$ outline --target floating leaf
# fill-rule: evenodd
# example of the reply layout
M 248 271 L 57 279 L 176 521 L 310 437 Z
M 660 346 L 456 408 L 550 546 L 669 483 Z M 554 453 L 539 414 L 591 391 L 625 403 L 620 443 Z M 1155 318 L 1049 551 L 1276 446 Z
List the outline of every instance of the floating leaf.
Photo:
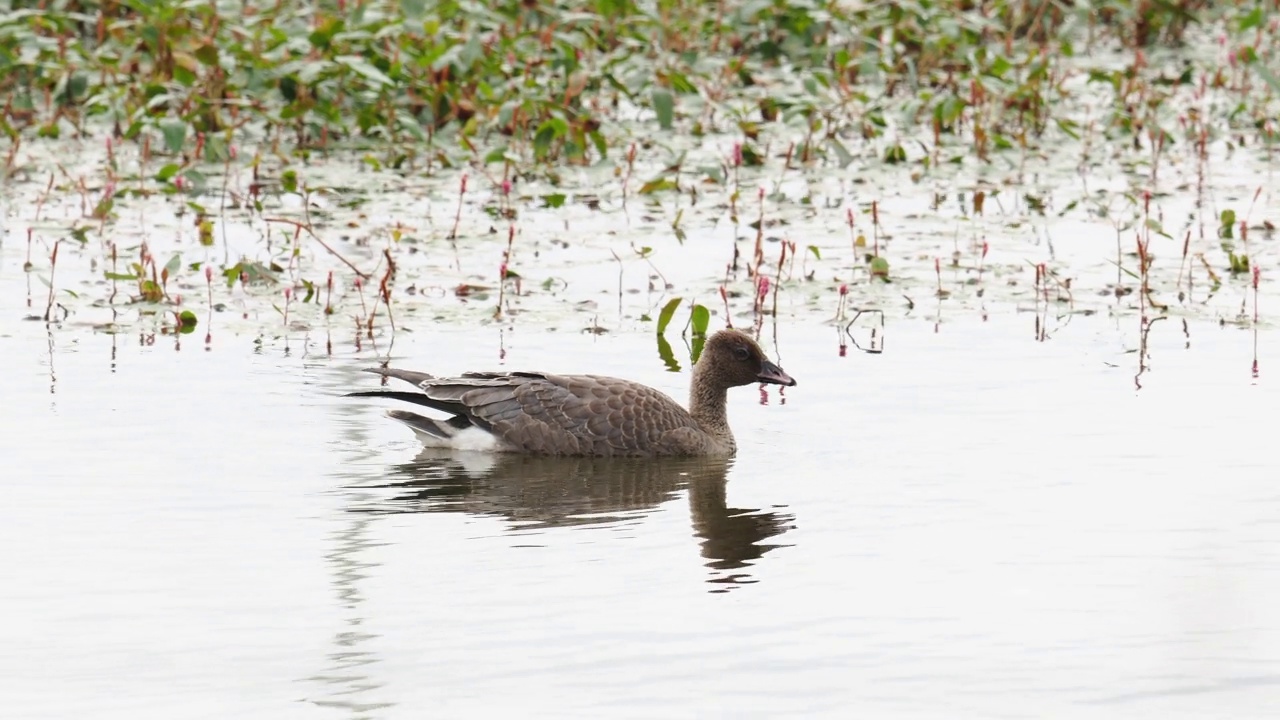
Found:
M 880 278 L 887 283 L 889 279 L 889 263 L 885 258 L 878 256 L 871 259 L 870 268 L 871 276 Z
M 1234 229 L 1236 221 L 1236 214 L 1234 210 L 1230 209 L 1222 210 L 1220 217 L 1220 225 L 1218 233 L 1220 238 L 1229 239 L 1234 239 Z
M 190 310 L 183 310 L 178 316 L 179 332 L 183 334 L 189 334 L 194 330 L 198 322 L 197 316 Z
M 176 154 L 181 150 L 185 142 L 188 128 L 187 124 L 180 120 L 171 120 L 162 121 L 159 126 L 164 140 L 165 147 L 168 152 Z
M 821 255 L 820 251 L 818 247 L 814 245 L 808 245 L 807 247 L 808 251 L 814 255 L 816 259 L 821 260 Z
M 663 191 L 679 189 L 677 185 L 673 180 L 667 178 L 657 178 L 644 183 L 639 190 L 639 194 L 651 194 Z
M 674 98 L 670 91 L 663 89 L 655 89 L 652 94 L 652 101 L 661 129 L 666 130 L 671 130 L 674 122 Z
M 141 283 L 140 289 L 143 299 L 149 302 L 159 302 L 164 296 L 163 290 L 155 281 L 148 279 Z

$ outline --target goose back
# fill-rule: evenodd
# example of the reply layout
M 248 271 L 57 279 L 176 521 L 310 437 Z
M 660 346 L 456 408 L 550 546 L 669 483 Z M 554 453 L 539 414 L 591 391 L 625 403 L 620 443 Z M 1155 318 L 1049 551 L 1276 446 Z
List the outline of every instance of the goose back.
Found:
M 506 450 L 540 455 L 641 456 L 727 455 L 733 448 L 704 430 L 687 411 L 665 393 L 636 382 L 600 375 L 562 375 L 538 372 L 469 372 L 457 377 L 438 378 L 415 372 L 379 367 L 371 371 L 410 382 L 418 387 L 419 393 L 376 391 L 366 394 L 390 396 L 448 412 L 493 435 Z

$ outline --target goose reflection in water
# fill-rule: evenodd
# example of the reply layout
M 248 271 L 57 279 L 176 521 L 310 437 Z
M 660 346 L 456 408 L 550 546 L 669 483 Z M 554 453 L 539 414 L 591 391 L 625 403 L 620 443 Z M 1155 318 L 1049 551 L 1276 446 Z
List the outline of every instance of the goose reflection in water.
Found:
M 393 490 L 394 494 L 365 503 L 353 511 L 377 514 L 453 512 L 504 518 L 512 522 L 511 530 L 525 531 L 576 526 L 602 526 L 637 519 L 688 490 L 694 535 L 701 539 L 701 554 L 714 573 L 708 581 L 717 585 L 715 592 L 756 581 L 742 570 L 781 544 L 764 542 L 795 527 L 793 514 L 749 508 L 731 508 L 726 503 L 727 475 L 733 460 L 701 458 L 567 458 L 488 453 L 462 454 L 427 448 L 411 462 L 393 466 L 387 483 L 360 486 L 366 490 L 381 488 Z

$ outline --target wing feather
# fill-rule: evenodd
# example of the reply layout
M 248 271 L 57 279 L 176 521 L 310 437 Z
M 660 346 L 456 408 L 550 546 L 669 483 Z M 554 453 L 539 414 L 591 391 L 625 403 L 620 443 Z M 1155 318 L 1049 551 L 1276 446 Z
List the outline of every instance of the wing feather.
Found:
M 439 378 L 422 373 L 381 368 L 375 372 L 416 384 L 422 395 L 413 401 L 454 415 L 490 432 L 522 452 L 555 455 L 649 455 L 694 454 L 710 439 L 682 406 L 656 389 L 622 379 L 593 375 L 559 375 L 535 372 L 468 372 L 456 377 Z

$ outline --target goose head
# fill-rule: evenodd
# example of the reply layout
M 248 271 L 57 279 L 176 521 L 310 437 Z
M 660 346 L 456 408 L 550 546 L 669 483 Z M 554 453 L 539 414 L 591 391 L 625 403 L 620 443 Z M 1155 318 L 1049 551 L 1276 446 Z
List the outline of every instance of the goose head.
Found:
M 769 360 L 756 342 L 747 334 L 735 329 L 729 328 L 717 332 L 708 339 L 694 368 L 696 374 L 704 376 L 703 382 L 726 389 L 756 383 L 764 383 L 795 386 L 797 382 L 777 365 Z

